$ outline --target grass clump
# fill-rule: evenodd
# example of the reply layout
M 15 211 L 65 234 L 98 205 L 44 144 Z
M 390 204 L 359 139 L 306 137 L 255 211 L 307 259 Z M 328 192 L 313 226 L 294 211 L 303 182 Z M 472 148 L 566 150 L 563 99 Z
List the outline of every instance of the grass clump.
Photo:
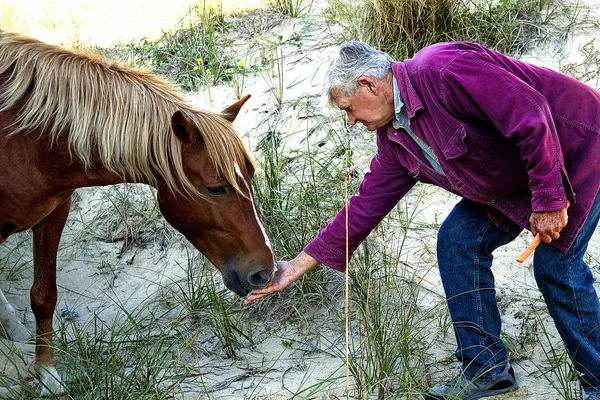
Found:
M 364 0 L 357 2 L 349 2 L 345 0 L 335 0 L 331 15 L 342 20 L 346 36 L 364 41 L 377 48 L 387 52 L 398 60 L 411 57 L 419 50 L 434 43 L 450 41 L 470 41 L 479 43 L 507 54 L 519 53 L 532 42 L 549 34 L 550 23 L 566 17 L 569 22 L 563 28 L 563 34 L 573 27 L 573 19 L 578 17 L 579 6 L 568 7 L 554 0 L 411 0 L 402 1 L 384 0 Z
M 187 378 L 194 375 L 192 368 L 181 363 L 177 355 L 183 353 L 189 340 L 179 332 L 161 324 L 165 317 L 162 313 L 141 309 L 136 312 L 129 312 L 124 304 L 116 304 L 118 310 L 112 322 L 108 322 L 101 315 L 102 311 L 95 313 L 89 320 L 82 322 L 75 318 L 59 318 L 55 332 L 55 352 L 59 365 L 59 370 L 65 384 L 65 398 L 88 400 L 123 400 L 127 399 L 168 400 L 175 398 L 179 385 Z M 39 383 L 34 379 L 19 379 L 4 374 L 0 376 L 1 397 L 7 400 L 38 399 Z M 18 357 L 18 350 L 14 349 L 8 359 Z
M 195 90 L 203 86 L 211 86 L 221 82 L 230 82 L 243 66 L 236 57 L 233 48 L 233 42 L 223 39 L 230 26 L 226 21 L 222 9 L 205 8 L 198 5 L 192 8 L 186 17 L 181 20 L 178 27 L 173 31 L 164 31 L 161 37 L 154 39 L 145 38 L 126 46 L 125 50 L 131 63 L 137 66 L 145 66 L 160 74 L 174 81 L 184 90 Z
M 164 331 L 154 318 L 141 317 L 138 313 L 130 313 L 123 306 L 111 326 L 104 323 L 98 315 L 94 315 L 89 323 L 91 328 L 79 326 L 76 321 L 66 321 L 67 326 L 57 329 L 57 346 L 59 350 L 58 356 L 62 366 L 66 367 L 65 375 L 70 397 L 81 399 L 168 399 L 173 398 L 169 388 L 178 384 L 181 380 L 182 374 L 178 373 L 177 360 L 172 357 L 172 351 L 180 345 L 179 339 L 169 332 Z
M 426 328 L 429 324 L 431 316 L 418 306 L 419 286 L 414 280 L 402 281 L 396 272 L 397 260 L 389 259 L 390 255 L 383 251 L 380 258 L 375 256 L 375 249 L 371 249 L 369 245 L 363 245 L 350 271 L 351 287 L 351 304 L 357 314 L 350 319 L 352 335 L 350 344 L 349 367 L 355 385 L 354 390 L 356 397 L 360 399 L 367 399 L 374 396 L 380 399 L 387 398 L 393 393 L 397 395 L 401 393 L 408 395 L 417 393 L 421 390 L 429 344 L 424 339 Z
M 292 18 L 297 18 L 305 14 L 309 14 L 314 4 L 314 0 L 270 0 L 270 4 L 273 9 L 281 14 L 290 16 Z
M 581 47 L 581 52 L 583 56 L 583 60 L 569 62 L 562 66 L 560 71 L 592 86 L 596 88 L 600 88 L 600 51 L 595 37 Z
M 101 197 L 95 201 L 98 203 L 97 212 L 90 225 L 96 238 L 110 243 L 122 242 L 122 247 L 119 253 L 119 257 L 135 246 L 143 248 L 151 244 L 157 245 L 159 249 L 165 251 L 175 235 L 175 231 L 163 218 L 159 209 L 155 190 L 145 185 L 137 184 L 122 184 L 98 188 Z
M 221 285 L 214 281 L 221 279 L 208 261 L 201 255 L 202 262 L 198 263 L 198 257 L 192 257 L 188 252 L 188 260 L 185 270 L 185 277 L 179 281 L 175 281 L 163 295 L 172 307 L 182 308 L 183 312 L 181 320 L 186 319 L 190 322 L 192 328 L 213 332 L 227 358 L 235 358 L 237 350 L 243 347 L 253 345 L 251 333 L 247 332 L 239 317 L 241 310 L 240 304 L 233 299 L 233 295 Z

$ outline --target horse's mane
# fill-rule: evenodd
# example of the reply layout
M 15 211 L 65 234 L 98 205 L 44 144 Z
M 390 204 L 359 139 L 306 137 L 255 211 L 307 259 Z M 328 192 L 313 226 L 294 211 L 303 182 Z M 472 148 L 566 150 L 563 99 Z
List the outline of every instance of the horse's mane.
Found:
M 0 31 L 0 75 L 8 76 L 0 87 L 0 112 L 22 104 L 15 126 L 15 133 L 37 130 L 50 133 L 53 144 L 60 135 L 68 134 L 69 151 L 81 160 L 87 169 L 98 161 L 106 168 L 124 178 L 147 182 L 155 187 L 157 181 L 155 175 L 159 173 L 170 189 L 176 192 L 195 193 L 199 192 L 186 177 L 182 166 L 182 145 L 172 131 L 170 122 L 172 114 L 179 109 L 198 128 L 207 152 L 218 173 L 238 191 L 238 167 L 243 173 L 251 158 L 231 123 L 219 114 L 195 108 L 174 90 L 171 84 L 144 70 L 111 62 L 98 55 L 47 44 L 18 34 Z

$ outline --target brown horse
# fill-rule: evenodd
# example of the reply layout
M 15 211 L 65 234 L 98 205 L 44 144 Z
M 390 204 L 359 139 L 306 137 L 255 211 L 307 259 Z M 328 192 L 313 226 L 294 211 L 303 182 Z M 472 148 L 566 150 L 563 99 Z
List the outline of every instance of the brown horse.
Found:
M 179 95 L 170 84 L 144 71 L 109 62 L 102 57 L 47 44 L 17 34 L 0 31 L 0 182 L 0 244 L 12 233 L 33 229 L 34 279 L 30 294 L 31 305 L 36 321 L 36 348 L 34 365 L 42 376 L 42 395 L 63 391 L 52 348 L 52 319 L 57 300 L 56 259 L 60 237 L 70 209 L 71 196 L 76 188 L 130 182 L 150 184 L 157 190 L 160 209 L 165 219 L 215 265 L 222 275 L 226 286 L 240 296 L 268 284 L 274 271 L 274 255 L 254 205 L 251 186 L 254 164 L 232 124 L 247 97 L 227 108 L 220 114 L 197 109 Z

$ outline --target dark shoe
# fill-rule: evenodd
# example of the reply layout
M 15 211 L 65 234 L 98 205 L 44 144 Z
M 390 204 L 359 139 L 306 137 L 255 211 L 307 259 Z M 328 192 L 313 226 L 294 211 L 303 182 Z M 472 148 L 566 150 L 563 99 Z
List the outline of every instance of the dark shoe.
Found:
M 585 398 L 585 400 L 600 400 L 600 393 L 599 391 L 595 391 L 593 392 L 588 394 Z
M 508 363 L 506 367 L 494 380 L 479 379 L 472 381 L 468 380 L 461 372 L 454 378 L 442 384 L 435 386 L 425 394 L 425 399 L 430 400 L 473 400 L 496 395 L 502 394 L 514 389 L 518 386 L 516 382 L 513 368 Z

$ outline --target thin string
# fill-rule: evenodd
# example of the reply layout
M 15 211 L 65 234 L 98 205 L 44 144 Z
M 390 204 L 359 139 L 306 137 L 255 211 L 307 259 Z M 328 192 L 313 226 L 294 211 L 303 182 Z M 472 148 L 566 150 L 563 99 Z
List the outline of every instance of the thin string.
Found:
M 346 156 L 345 161 L 345 168 L 346 172 L 345 181 L 345 198 L 346 202 L 345 211 L 345 269 L 346 273 L 345 276 L 345 341 L 346 363 L 346 398 L 350 400 L 350 385 L 349 362 L 349 238 L 348 233 L 349 229 L 348 218 L 348 200 L 348 182 L 349 178 L 348 167 L 348 160 Z

